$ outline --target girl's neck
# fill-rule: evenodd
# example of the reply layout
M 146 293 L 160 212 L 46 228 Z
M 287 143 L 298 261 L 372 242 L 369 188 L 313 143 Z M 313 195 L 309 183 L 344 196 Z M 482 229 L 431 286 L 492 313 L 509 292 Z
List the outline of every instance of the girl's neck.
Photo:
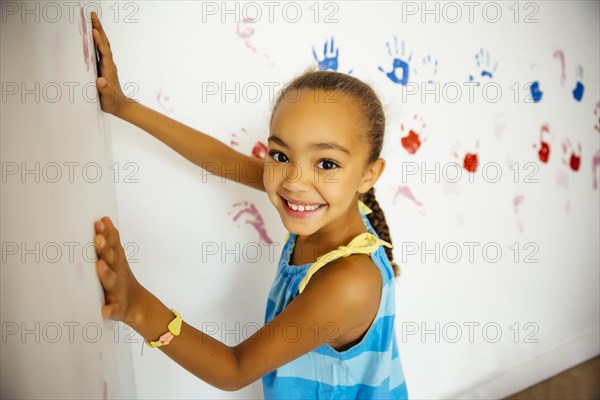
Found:
M 340 246 L 344 246 L 357 236 L 368 231 L 357 208 L 346 218 L 341 218 L 337 221 L 322 228 L 318 231 L 311 235 L 302 236 L 298 235 L 295 240 L 294 250 L 292 256 L 292 265 L 301 265 L 313 262 L 319 257 L 331 251 L 336 249 Z

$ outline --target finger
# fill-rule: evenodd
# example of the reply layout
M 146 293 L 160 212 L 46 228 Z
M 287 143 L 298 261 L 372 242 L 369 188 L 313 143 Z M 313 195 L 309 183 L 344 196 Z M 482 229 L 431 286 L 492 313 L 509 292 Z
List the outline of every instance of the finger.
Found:
M 102 250 L 101 253 L 100 258 L 105 261 L 112 270 L 116 270 L 118 263 L 118 256 L 120 256 L 119 250 L 115 244 L 111 244 L 108 242 Z
M 97 233 L 94 237 L 94 241 L 93 241 L 97 256 L 99 256 L 100 257 L 106 244 L 106 240 L 103 235 Z
M 109 48 L 110 48 L 110 43 L 101 23 L 99 19 L 95 13 L 93 13 L 92 18 L 92 23 L 93 27 L 97 29 L 99 32 L 101 37 L 106 43 Z
M 108 79 L 102 76 L 96 79 L 96 85 L 101 95 L 101 96 L 114 97 L 115 95 L 113 91 L 115 90 L 115 85 L 110 85 Z
M 101 57 L 101 61 L 107 61 L 112 58 L 112 53 L 110 49 L 110 47 L 107 43 L 101 36 L 101 35 L 98 30 L 94 28 L 92 31 L 92 35 L 100 53 Z
M 95 231 L 97 234 L 102 232 L 104 229 L 104 225 L 102 221 L 100 220 L 98 220 L 94 222 Z
M 119 232 L 112 222 L 109 217 L 103 217 L 102 220 L 105 225 L 105 237 L 107 242 L 106 253 L 103 252 L 103 258 L 105 257 L 111 267 L 115 268 L 118 264 L 125 261 L 125 255 L 121 245 L 120 236 Z
M 118 230 L 114 225 L 112 221 L 109 217 L 106 216 L 101 219 L 105 226 L 106 237 L 109 244 L 110 243 L 118 242 L 120 239 L 119 231 Z
M 110 231 L 111 230 L 117 230 L 109 216 L 104 216 L 100 219 L 104 224 L 106 229 Z
M 96 272 L 102 286 L 105 290 L 109 292 L 114 290 L 116 284 L 117 276 L 113 270 L 109 268 L 105 261 L 101 259 L 96 262 Z
M 119 304 L 117 303 L 114 303 L 102 306 L 101 310 L 101 314 L 103 319 L 111 318 L 113 319 L 117 317 L 119 313 L 121 308 Z

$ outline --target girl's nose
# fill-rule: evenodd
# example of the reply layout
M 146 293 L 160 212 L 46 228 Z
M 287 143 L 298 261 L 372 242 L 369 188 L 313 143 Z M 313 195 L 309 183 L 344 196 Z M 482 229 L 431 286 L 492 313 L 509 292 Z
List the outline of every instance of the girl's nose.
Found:
M 303 169 L 299 164 L 295 163 L 288 163 L 283 173 L 283 179 L 282 186 L 291 193 L 295 192 L 299 192 L 306 191 L 308 187 L 310 187 L 312 177 L 310 173 L 312 171 Z

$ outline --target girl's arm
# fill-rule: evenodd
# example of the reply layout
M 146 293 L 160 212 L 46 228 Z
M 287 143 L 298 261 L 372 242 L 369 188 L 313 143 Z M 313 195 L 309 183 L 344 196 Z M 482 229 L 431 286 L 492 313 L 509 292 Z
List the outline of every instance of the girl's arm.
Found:
M 186 323 L 184 314 L 180 334 L 172 339 L 170 344 L 158 348 L 188 371 L 209 384 L 222 390 L 235 391 L 247 386 L 273 370 L 327 343 L 333 347 L 337 347 L 359 336 L 373 321 L 379 306 L 382 285 L 380 272 L 368 255 L 353 255 L 335 261 L 315 273 L 303 292 L 294 298 L 284 310 L 251 336 L 236 346 L 230 347 Z M 154 341 L 167 331 L 167 325 L 174 317 L 173 313 L 153 295 L 136 281 L 127 263 L 117 230 L 107 216 L 95 224 L 97 234 L 94 240 L 100 259 L 97 263 L 97 273 L 105 292 L 106 305 L 102 306 L 102 317 L 127 323 L 148 341 Z M 108 267 L 103 269 L 104 262 Z
M 122 92 L 118 78 L 116 65 L 113 60 L 109 41 L 95 12 L 92 12 L 93 34 L 94 41 L 97 45 L 101 56 L 101 77 L 97 79 L 97 84 L 100 95 L 101 105 L 103 110 L 131 123 L 148 132 L 190 161 L 211 173 L 260 190 L 265 191 L 263 180 L 264 161 L 244 155 L 212 137 L 176 121 L 129 98 Z
M 125 102 L 114 115 L 131 123 L 148 132 L 190 161 L 204 169 L 208 172 L 260 190 L 266 191 L 263 183 L 264 161 L 245 155 L 233 149 L 217 139 L 174 120 L 135 101 L 129 100 Z

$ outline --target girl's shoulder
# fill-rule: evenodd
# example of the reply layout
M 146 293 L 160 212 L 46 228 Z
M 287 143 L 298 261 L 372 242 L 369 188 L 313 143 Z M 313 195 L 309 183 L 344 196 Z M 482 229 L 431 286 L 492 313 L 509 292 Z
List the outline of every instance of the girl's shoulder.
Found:
M 325 279 L 339 286 L 346 287 L 354 291 L 356 295 L 364 294 L 369 296 L 375 290 L 379 291 L 382 285 L 382 278 L 380 270 L 369 254 L 350 254 L 350 255 L 330 261 L 320 267 L 309 276 L 307 272 L 304 282 L 301 283 L 303 289 L 307 288 L 312 280 Z

